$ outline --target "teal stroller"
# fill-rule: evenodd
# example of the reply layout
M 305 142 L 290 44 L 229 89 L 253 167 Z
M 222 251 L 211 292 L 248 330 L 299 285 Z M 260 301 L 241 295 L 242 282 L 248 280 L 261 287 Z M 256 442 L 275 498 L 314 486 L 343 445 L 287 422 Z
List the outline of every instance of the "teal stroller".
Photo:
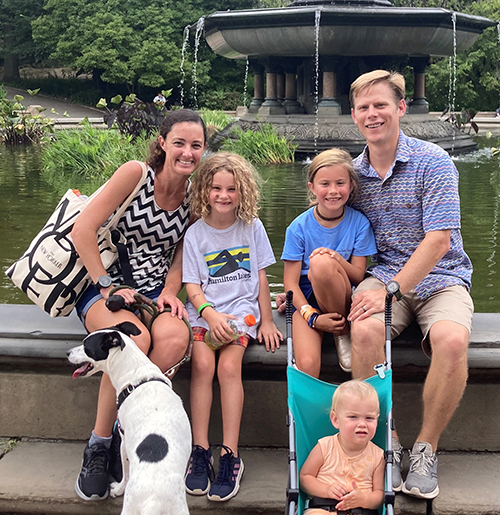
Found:
M 287 349 L 288 413 L 287 422 L 289 433 L 289 473 L 287 493 L 286 515 L 302 515 L 305 507 L 307 495 L 299 489 L 298 474 L 304 462 L 319 439 L 325 436 L 335 434 L 336 430 L 332 425 L 330 419 L 330 407 L 333 394 L 338 385 L 326 383 L 310 376 L 297 369 L 294 363 L 292 332 L 292 292 L 287 292 L 286 327 Z M 392 489 L 392 465 L 393 461 L 392 440 L 392 380 L 391 357 L 391 340 L 392 296 L 400 287 L 392 280 L 387 286 L 388 291 L 385 306 L 386 362 L 375 367 L 376 375 L 366 380 L 374 387 L 378 394 L 380 405 L 380 415 L 374 443 L 385 450 L 386 462 L 384 508 L 379 511 L 393 515 L 395 494 Z

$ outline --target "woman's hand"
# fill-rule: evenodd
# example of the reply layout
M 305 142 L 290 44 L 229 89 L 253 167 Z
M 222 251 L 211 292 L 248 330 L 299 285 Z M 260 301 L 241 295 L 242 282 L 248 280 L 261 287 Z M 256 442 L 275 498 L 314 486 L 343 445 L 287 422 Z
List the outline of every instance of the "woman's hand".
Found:
M 163 290 L 158 297 L 157 304 L 160 312 L 162 312 L 165 308 L 170 307 L 171 311 L 171 317 L 177 317 L 181 320 L 184 316 L 187 320 L 188 315 L 184 305 L 180 299 L 175 295 L 167 291 Z
M 275 350 L 280 348 L 280 343 L 283 339 L 283 336 L 276 326 L 273 321 L 263 321 L 260 326 L 258 331 L 257 338 L 260 343 L 264 343 L 267 351 L 275 352 Z

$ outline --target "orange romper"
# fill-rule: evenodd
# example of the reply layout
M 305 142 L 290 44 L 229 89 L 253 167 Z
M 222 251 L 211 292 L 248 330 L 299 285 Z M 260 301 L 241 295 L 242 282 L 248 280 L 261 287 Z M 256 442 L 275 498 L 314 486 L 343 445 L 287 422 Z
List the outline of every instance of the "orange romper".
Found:
M 338 441 L 338 434 L 325 437 L 318 441 L 323 457 L 323 464 L 318 472 L 317 479 L 326 484 L 330 484 L 333 482 L 339 482 L 348 491 L 352 491 L 352 481 L 354 480 L 361 491 L 369 492 L 373 492 L 373 476 L 376 468 L 384 458 L 384 452 L 381 448 L 370 442 L 364 450 L 359 454 L 353 457 L 347 456 Z

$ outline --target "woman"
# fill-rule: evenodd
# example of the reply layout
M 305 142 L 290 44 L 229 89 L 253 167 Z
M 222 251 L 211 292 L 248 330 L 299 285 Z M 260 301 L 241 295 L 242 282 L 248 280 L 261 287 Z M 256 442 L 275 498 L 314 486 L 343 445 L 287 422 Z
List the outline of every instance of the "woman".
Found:
M 171 310 L 155 319 L 149 331 L 132 312 L 123 309 L 113 313 L 107 309 L 105 302 L 114 286 L 124 283 L 118 263 L 106 270 L 101 261 L 96 238 L 97 231 L 130 194 L 141 178 L 142 170 L 138 161 L 127 162 L 115 172 L 106 186 L 79 217 L 72 232 L 74 244 L 93 281 L 76 306 L 77 312 L 89 332 L 112 326 L 125 321 L 131 321 L 141 329 L 141 334 L 132 339 L 164 373 L 181 360 L 189 344 L 189 330 L 182 318 L 186 313 L 183 303 L 176 297 L 182 285 L 182 247 L 180 243 L 189 223 L 190 176 L 199 165 L 206 146 L 206 128 L 198 114 L 189 110 L 178 110 L 169 115 L 163 122 L 158 140 L 152 143 L 148 160 L 148 177 L 118 223 L 118 228 L 126 238 L 130 262 L 137 289 L 123 289 L 116 292 L 129 304 L 134 302 L 134 293 L 138 292 L 157 301 L 160 311 Z M 76 492 L 83 500 L 100 500 L 107 498 L 109 479 L 108 474 L 113 427 L 116 417 L 116 394 L 108 377 L 104 375 L 101 381 L 95 426 L 84 454 L 82 469 L 76 483 Z M 113 476 L 121 473 L 109 470 Z

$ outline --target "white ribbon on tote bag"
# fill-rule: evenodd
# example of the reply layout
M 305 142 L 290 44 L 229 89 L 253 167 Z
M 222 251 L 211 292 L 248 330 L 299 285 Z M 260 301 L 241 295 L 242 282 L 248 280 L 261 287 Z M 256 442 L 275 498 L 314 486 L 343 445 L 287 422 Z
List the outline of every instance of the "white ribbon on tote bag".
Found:
M 102 190 L 106 183 L 88 198 L 78 195 L 72 189 L 68 190 L 43 228 L 33 240 L 25 253 L 7 269 L 6 274 L 34 303 L 46 311 L 51 317 L 66 316 L 70 314 L 81 295 L 92 282 L 76 250 L 70 234 L 78 216 Z M 103 266 L 107 269 L 117 260 L 117 247 L 112 243 L 111 235 L 122 215 L 147 178 L 147 168 L 145 163 L 138 161 L 142 168 L 142 177 L 130 195 L 121 205 L 109 221 L 98 230 L 97 239 Z

